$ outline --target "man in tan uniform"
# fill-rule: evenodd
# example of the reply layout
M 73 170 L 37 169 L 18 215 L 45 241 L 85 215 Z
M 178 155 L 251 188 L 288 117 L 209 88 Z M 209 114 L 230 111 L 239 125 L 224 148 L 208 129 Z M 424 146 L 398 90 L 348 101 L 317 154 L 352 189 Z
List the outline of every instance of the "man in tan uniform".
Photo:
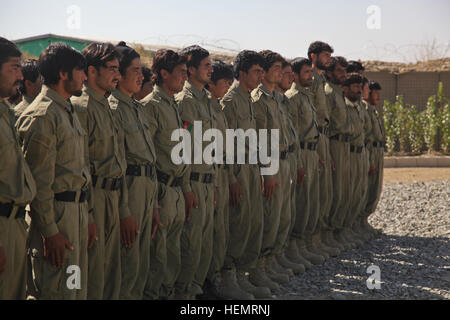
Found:
M 326 81 L 325 70 L 329 67 L 331 60 L 331 54 L 335 51 L 329 44 L 319 41 L 312 42 L 308 49 L 308 58 L 312 61 L 313 71 L 313 83 L 311 87 L 311 91 L 313 98 L 313 103 L 316 109 L 317 123 L 320 134 L 317 149 L 319 157 L 319 169 L 320 201 L 316 201 L 313 205 L 318 205 L 319 209 L 318 238 L 316 238 L 330 256 L 337 256 L 343 248 L 333 237 L 334 226 L 329 224 L 330 222 L 329 215 L 332 203 L 333 193 L 332 171 L 334 170 L 334 164 L 330 154 L 329 137 L 330 112 L 328 107 L 324 89 Z
M 22 94 L 23 98 L 19 104 L 14 107 L 14 110 L 16 121 L 22 113 L 31 103 L 40 92 L 42 87 L 41 79 L 38 68 L 38 61 L 35 59 L 29 59 L 21 63 L 22 73 L 24 78 L 21 82 L 19 86 L 19 90 Z
M 363 241 L 353 231 L 353 224 L 361 211 L 366 198 L 367 184 L 367 174 L 368 170 L 365 143 L 365 111 L 360 103 L 362 91 L 363 78 L 358 73 L 349 73 L 343 84 L 346 103 L 349 109 L 349 118 L 352 124 L 352 132 L 350 138 L 350 190 L 351 196 L 349 209 L 344 220 L 344 227 L 351 240 L 359 246 L 363 245 Z M 367 127 L 367 132 L 371 129 Z
M 171 50 L 162 49 L 157 51 L 153 60 L 152 69 L 152 80 L 155 84 L 152 93 L 142 101 L 145 105 L 145 110 L 150 119 L 150 130 L 158 156 L 156 164 L 157 170 L 159 189 L 158 199 L 161 206 L 160 213 L 162 226 L 157 231 L 151 245 L 151 258 L 149 278 L 145 290 L 144 298 L 159 299 L 168 299 L 174 296 L 174 286 L 181 267 L 181 248 L 180 239 L 185 221 L 190 217 L 192 208 L 187 208 L 185 204 L 185 198 L 190 202 L 189 197 L 193 195 L 190 185 L 186 183 L 183 186 L 183 181 L 187 181 L 190 174 L 190 165 L 184 164 L 178 165 L 172 162 L 171 156 L 172 150 L 177 143 L 176 141 L 171 141 L 172 132 L 183 127 L 178 107 L 173 95 L 182 90 L 187 76 L 186 58 Z
M 94 210 L 93 214 L 98 232 L 98 239 L 88 249 L 88 278 L 87 299 L 118 299 L 119 295 L 121 279 L 120 256 L 120 219 L 130 216 L 128 205 L 128 191 L 124 179 L 126 168 L 123 131 L 117 124 L 105 94 L 115 90 L 120 77 L 119 68 L 119 54 L 115 49 L 113 44 L 103 44 L 92 44 L 83 50 L 87 65 L 87 82 L 80 97 L 72 97 L 71 101 L 77 112 L 81 123 L 86 133 L 86 153 L 93 184 Z
M 125 181 L 127 185 L 129 216 L 120 216 L 121 260 L 121 285 L 119 297 L 123 299 L 142 299 L 149 272 L 151 235 L 152 223 L 159 224 L 158 201 L 157 197 L 158 189 L 155 165 L 156 161 L 156 153 L 151 134 L 149 120 L 144 110 L 144 106 L 134 99 L 133 95 L 140 90 L 142 79 L 140 56 L 135 50 L 127 46 L 124 42 L 120 42 L 115 48 L 120 54 L 119 69 L 121 76 L 117 88 L 108 99 L 120 126 L 125 130 L 125 151 L 127 167 Z
M 325 261 L 325 257 L 312 241 L 312 238 L 318 224 L 319 218 L 319 206 L 314 203 L 318 201 L 319 195 L 319 170 L 318 172 L 319 160 L 317 150 L 317 144 L 320 134 L 317 127 L 316 116 L 316 110 L 312 103 L 312 96 L 309 89 L 312 84 L 312 69 L 311 62 L 305 58 L 296 58 L 291 63 L 292 69 L 294 73 L 294 82 L 290 90 L 286 91 L 286 96 L 289 98 L 299 139 L 299 143 L 300 149 L 298 165 L 302 172 L 297 192 L 296 199 L 297 215 L 292 235 L 297 240 L 298 255 L 294 254 L 293 258 L 305 264 L 304 259 L 313 264 L 320 264 Z
M 39 299 L 86 299 L 86 293 L 88 266 L 87 255 L 88 240 L 90 243 L 96 236 L 95 227 L 90 229 L 95 231 L 88 235 L 88 224 L 94 223 L 92 213 L 92 202 L 86 202 L 91 198 L 89 190 L 91 179 L 84 155 L 84 139 L 86 134 L 69 100 L 72 95 L 81 96 L 82 83 L 86 80 L 85 69 L 85 60 L 81 53 L 63 43 L 56 43 L 51 45 L 40 54 L 39 67 L 44 83 L 41 93 L 19 118 L 16 124 L 20 136 L 23 142 L 25 158 L 31 169 L 37 185 L 37 194 L 31 205 L 30 250 L 34 279 L 35 290 Z
M 27 256 L 26 251 L 28 234 L 25 219 L 25 206 L 30 203 L 36 193 L 36 186 L 30 170 L 24 158 L 14 126 L 14 117 L 9 107 L 5 102 L 6 98 L 14 93 L 23 77 L 21 72 L 20 61 L 21 53 L 15 44 L 6 39 L 0 37 L 0 155 L 0 277 L 0 300 L 13 299 L 26 299 Z
M 267 287 L 255 287 L 248 279 L 246 273 L 251 269 L 255 269 L 262 245 L 263 225 L 263 216 L 262 181 L 258 164 L 249 164 L 249 155 L 251 151 L 248 139 L 245 140 L 245 164 L 236 164 L 236 143 L 234 143 L 235 155 L 233 170 L 233 174 L 230 178 L 230 200 L 231 204 L 229 225 L 230 235 L 224 266 L 225 282 L 237 292 L 242 299 L 263 298 L 271 296 L 270 291 Z M 243 50 L 236 56 L 234 64 L 234 75 L 236 80 L 221 101 L 230 129 L 241 129 L 245 131 L 249 129 L 256 129 L 256 122 L 255 113 L 251 99 L 250 92 L 260 84 L 263 72 L 264 59 L 255 51 Z M 238 279 L 239 286 L 237 285 L 236 274 Z
M 257 274 L 250 275 L 258 285 L 268 287 L 272 290 L 280 289 L 278 284 L 284 284 L 289 282 L 288 272 L 275 261 L 275 256 L 280 253 L 285 243 L 290 228 L 290 170 L 288 158 L 289 152 L 288 130 L 283 109 L 276 95 L 275 87 L 282 78 L 282 64 L 284 60 L 279 54 L 269 50 L 259 52 L 264 59 L 264 75 L 261 84 L 251 92 L 255 113 L 257 130 L 266 129 L 268 134 L 267 141 L 267 150 L 273 153 L 271 142 L 272 130 L 278 130 L 279 150 L 279 167 L 276 173 L 264 177 L 264 231 L 261 252 L 257 266 Z M 274 270 L 274 263 L 278 269 L 281 273 Z
M 203 150 L 208 143 L 202 143 L 202 138 L 205 131 L 213 127 L 213 112 L 208 93 L 205 87 L 211 80 L 212 66 L 208 51 L 196 45 L 183 49 L 180 54 L 187 57 L 188 78 L 182 91 L 174 96 L 179 107 L 180 115 L 186 129 L 190 132 L 193 146 L 192 150 L 190 179 L 189 183 L 198 201 L 198 207 L 194 208 L 191 215 L 191 219 L 185 222 L 184 228 L 181 237 L 181 270 L 175 285 L 176 293 L 181 295 L 188 294 L 194 297 L 203 293 L 202 288 L 211 262 L 214 225 L 215 187 L 214 188 L 215 170 L 214 165 L 205 163 L 203 159 Z M 198 127 L 201 123 L 201 130 L 192 129 L 195 120 Z M 196 146 L 202 146 L 201 152 L 197 153 Z
M 289 153 L 288 158 L 290 169 L 290 174 L 289 178 L 291 187 L 290 190 L 290 199 L 289 204 L 291 208 L 290 225 L 287 238 L 282 251 L 277 256 L 277 262 L 283 267 L 292 270 L 296 275 L 305 272 L 305 267 L 303 264 L 294 262 L 288 258 L 292 251 L 292 247 L 291 242 L 293 242 L 291 236 L 297 214 L 296 209 L 296 201 L 297 177 L 299 174 L 297 167 L 299 146 L 298 136 L 294 124 L 289 100 L 285 94 L 291 87 L 294 80 L 294 77 L 290 63 L 285 60 L 282 65 L 282 78 L 277 86 L 277 92 L 276 96 L 284 111 L 285 119 L 289 134 L 288 133 Z
M 330 152 L 334 165 L 334 170 L 332 171 L 333 183 L 333 199 L 331 209 L 329 215 L 329 225 L 333 226 L 334 237 L 339 243 L 343 245 L 345 250 L 355 247 L 355 244 L 347 240 L 343 231 L 345 215 L 348 211 L 351 196 L 349 187 L 350 175 L 349 158 L 350 160 L 350 135 L 352 127 L 348 114 L 348 108 L 345 102 L 345 97 L 341 86 L 346 77 L 346 73 L 347 61 L 342 57 L 332 57 L 330 65 L 327 69 L 326 73 L 327 81 L 324 88 L 328 106 L 330 113 L 330 127 L 329 131 L 330 143 Z
M 225 164 L 225 148 L 223 151 L 219 156 L 223 159 L 223 163 L 217 163 L 215 184 L 217 189 L 217 201 L 214 213 L 214 228 L 213 253 L 206 281 L 204 287 L 205 294 L 213 297 L 217 299 L 238 299 L 241 297 L 233 295 L 235 292 L 226 285 L 223 267 L 229 236 L 229 177 L 234 174 L 232 164 Z M 226 129 L 228 129 L 228 123 L 219 101 L 226 93 L 229 89 L 233 81 L 233 71 L 232 66 L 219 60 L 215 60 L 212 65 L 213 69 L 211 76 L 211 81 L 208 85 L 208 89 L 211 94 L 211 104 L 214 114 L 214 127 L 222 132 L 223 140 L 224 149 L 226 145 Z
M 366 142 L 366 146 L 368 154 L 369 162 L 367 202 L 360 218 L 360 225 L 364 231 L 372 236 L 376 235 L 379 232 L 369 225 L 367 219 L 375 210 L 381 195 L 383 180 L 384 157 L 385 131 L 381 116 L 378 112 L 376 108 L 380 100 L 380 93 L 382 89 L 379 83 L 374 81 L 369 81 L 369 95 L 366 100 L 367 104 L 366 106 L 372 126 L 372 130 Z

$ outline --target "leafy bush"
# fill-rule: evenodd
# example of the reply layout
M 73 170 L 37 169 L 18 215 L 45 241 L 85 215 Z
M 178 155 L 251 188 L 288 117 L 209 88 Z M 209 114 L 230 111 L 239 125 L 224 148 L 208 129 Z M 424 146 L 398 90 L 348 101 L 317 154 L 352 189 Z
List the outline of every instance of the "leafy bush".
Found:
M 404 104 L 402 96 L 397 96 L 394 103 L 385 100 L 383 107 L 384 122 L 386 135 L 386 144 L 388 152 L 394 152 L 399 151 L 406 152 L 439 151 L 450 152 L 450 113 L 449 98 L 445 97 L 442 83 L 439 83 L 437 94 L 429 97 L 425 110 L 419 113 L 417 106 Z

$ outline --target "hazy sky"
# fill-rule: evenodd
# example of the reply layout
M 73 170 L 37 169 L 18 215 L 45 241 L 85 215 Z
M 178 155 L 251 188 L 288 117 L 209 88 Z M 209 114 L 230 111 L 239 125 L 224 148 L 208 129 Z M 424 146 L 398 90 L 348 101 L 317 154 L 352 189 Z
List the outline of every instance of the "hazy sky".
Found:
M 310 42 L 317 40 L 326 41 L 334 47 L 335 53 L 351 59 L 397 61 L 407 62 L 425 58 L 432 52 L 432 57 L 450 56 L 450 0 L 420 0 L 400 1 L 371 0 L 333 1 L 329 0 L 315 1 L 274 0 L 270 1 L 239 0 L 217 1 L 195 0 L 191 1 L 145 0 L 108 1 L 104 0 L 77 1 L 73 0 L 31 1 L 3 1 L 0 13 L 0 34 L 12 40 L 47 33 L 106 40 L 124 40 L 130 42 L 183 46 L 198 43 L 210 49 L 223 48 L 234 50 L 251 49 L 256 50 L 271 49 L 288 57 L 305 56 Z M 375 11 L 366 12 L 370 6 L 376 6 Z M 432 47 L 433 40 L 436 44 L 434 50 L 426 50 Z

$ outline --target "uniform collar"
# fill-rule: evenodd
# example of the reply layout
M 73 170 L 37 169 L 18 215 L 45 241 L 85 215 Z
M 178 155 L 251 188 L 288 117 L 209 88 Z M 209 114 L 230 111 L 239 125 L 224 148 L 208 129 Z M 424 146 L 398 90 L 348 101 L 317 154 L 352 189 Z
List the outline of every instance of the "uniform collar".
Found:
M 354 103 L 351 101 L 346 97 L 345 96 L 345 100 L 346 104 L 351 106 L 355 108 L 358 108 L 358 101 L 354 102 Z
M 332 81 L 328 81 L 330 85 L 333 89 L 333 90 L 337 91 L 338 94 L 342 94 L 343 96 L 344 92 L 343 94 L 343 89 L 338 85 L 333 83 Z
M 29 104 L 31 104 L 33 101 L 33 99 L 26 95 L 23 95 L 23 100 L 24 100 Z
M 261 83 L 258 87 L 259 90 L 268 96 L 272 98 L 274 98 L 274 94 L 271 92 Z
M 187 80 L 184 85 L 185 88 L 193 94 L 196 98 L 200 100 L 203 99 L 208 96 L 208 95 L 205 88 L 204 88 L 201 90 L 200 90 L 188 80 Z
M 108 102 L 106 96 L 103 95 L 98 92 L 92 88 L 86 85 L 85 87 L 84 85 L 83 91 L 95 100 L 104 105 L 108 105 Z
M 163 99 L 164 100 L 165 100 L 170 104 L 175 104 L 175 100 L 173 96 L 171 96 L 161 87 L 157 85 L 155 85 L 154 88 L 155 95 L 157 95 Z
M 41 92 L 43 95 L 48 97 L 53 101 L 61 106 L 69 112 L 72 113 L 73 109 L 72 105 L 69 100 L 65 100 L 61 95 L 51 88 L 43 84 Z
M 117 89 L 112 92 L 112 95 L 119 100 L 125 103 L 131 107 L 136 107 L 137 105 L 137 101 L 131 97 L 130 97 L 118 89 Z

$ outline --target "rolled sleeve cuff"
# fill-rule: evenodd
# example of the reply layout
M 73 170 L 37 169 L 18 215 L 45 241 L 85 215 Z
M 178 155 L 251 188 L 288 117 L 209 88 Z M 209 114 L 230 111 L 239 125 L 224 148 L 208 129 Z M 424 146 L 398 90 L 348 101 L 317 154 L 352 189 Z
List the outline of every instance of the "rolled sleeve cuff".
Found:
M 59 230 L 56 223 L 52 223 L 45 225 L 41 225 L 41 232 L 44 237 L 47 238 L 51 237 L 59 233 Z
M 124 206 L 126 207 L 121 207 L 119 210 L 119 216 L 121 220 L 126 218 L 130 216 L 131 216 L 130 210 L 129 210 L 128 206 Z

